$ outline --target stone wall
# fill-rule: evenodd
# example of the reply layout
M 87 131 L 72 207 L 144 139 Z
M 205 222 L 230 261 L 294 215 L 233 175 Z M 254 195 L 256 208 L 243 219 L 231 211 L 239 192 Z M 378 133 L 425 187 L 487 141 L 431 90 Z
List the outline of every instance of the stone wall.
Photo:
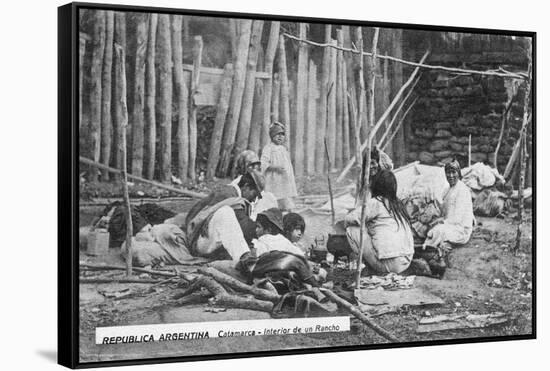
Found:
M 468 141 L 471 134 L 471 147 L 472 163 L 481 162 L 493 165 L 493 156 L 500 132 L 502 115 L 506 102 L 512 94 L 512 80 L 499 77 L 475 75 L 458 75 L 439 70 L 425 70 L 416 88 L 419 98 L 408 119 L 409 128 L 407 142 L 408 161 L 419 160 L 424 163 L 431 164 L 444 163 L 456 156 L 464 167 L 468 163 Z M 486 55 L 490 55 L 490 59 L 479 58 L 480 54 L 474 51 L 470 54 L 463 52 L 455 54 L 450 50 L 445 53 L 440 52 L 436 58 L 426 63 L 461 67 L 461 63 L 467 68 L 479 70 L 487 70 L 502 66 L 511 70 L 525 70 L 525 60 L 522 61 L 517 52 L 505 52 L 485 51 Z M 521 88 L 514 102 L 498 156 L 498 169 L 503 172 L 518 138 L 523 116 L 523 92 Z M 469 55 L 477 59 L 469 63 L 463 59 Z

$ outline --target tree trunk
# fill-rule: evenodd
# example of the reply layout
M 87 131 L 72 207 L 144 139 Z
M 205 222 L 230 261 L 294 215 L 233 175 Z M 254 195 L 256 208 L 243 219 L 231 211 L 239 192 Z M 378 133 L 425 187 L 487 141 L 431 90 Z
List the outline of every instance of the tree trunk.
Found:
M 331 54 L 331 58 L 328 93 L 327 100 L 327 131 L 328 147 L 330 158 L 334 161 L 336 154 L 336 135 L 337 137 L 336 128 L 336 106 L 337 84 L 336 86 L 337 78 L 337 52 L 335 48 L 330 48 Z M 335 46 L 337 44 L 336 40 L 332 40 L 331 44 Z
M 309 63 L 308 90 L 307 99 L 308 97 L 307 105 L 307 121 L 306 152 L 307 150 L 306 159 L 306 171 L 309 176 L 315 173 L 315 166 L 316 128 L 317 120 L 316 122 L 317 106 L 316 102 L 317 88 L 317 68 L 312 59 Z
M 79 40 L 79 70 L 78 74 L 79 78 L 79 131 L 82 127 L 82 119 L 83 107 L 82 102 L 83 80 L 84 72 L 83 67 L 86 48 L 86 38 L 80 35 Z
M 280 22 L 276 21 L 272 21 L 271 24 L 269 37 L 265 55 L 265 72 L 268 74 L 268 78 L 265 83 L 264 90 L 264 104 L 263 111 L 262 130 L 260 140 L 260 147 L 262 148 L 270 142 L 269 133 L 269 125 L 276 119 L 272 114 L 273 80 L 273 67 L 275 55 L 277 49 L 279 37 Z M 278 115 L 278 106 L 277 108 L 277 117 Z
M 343 131 L 343 162 L 347 162 L 349 160 L 351 152 L 350 126 L 349 113 L 348 95 L 347 74 L 347 66 L 346 59 L 342 57 L 342 74 L 341 78 L 342 82 L 342 109 Z
M 148 15 L 144 13 L 138 13 L 136 16 L 136 50 L 134 75 L 133 104 L 131 119 L 132 124 L 132 143 L 131 174 L 142 177 L 143 168 L 144 146 L 144 111 L 145 89 L 145 80 L 146 58 L 148 32 L 147 27 L 148 19 Z
M 156 158 L 156 112 L 155 108 L 156 94 L 156 75 L 155 71 L 156 47 L 156 39 L 158 20 L 158 14 L 151 13 L 149 19 L 149 31 L 147 47 L 146 65 L 145 104 L 145 143 L 144 152 L 145 156 L 144 167 L 144 176 L 148 179 L 153 179 L 154 175 Z
M 171 137 L 172 127 L 171 123 L 172 117 L 172 57 L 170 27 L 170 20 L 169 15 L 163 14 L 159 14 L 158 25 L 158 59 L 159 81 L 159 95 L 157 111 L 160 130 L 160 140 L 161 162 L 160 181 L 167 182 L 171 180 Z
M 128 114 L 126 98 L 126 84 L 125 53 L 123 48 L 119 45 L 115 45 L 115 53 L 116 85 L 115 92 L 117 92 L 117 120 L 121 125 L 121 139 L 119 148 L 121 159 L 121 179 L 123 191 L 123 197 L 126 208 L 126 245 L 127 249 L 126 266 L 126 274 L 128 277 L 132 275 L 132 244 L 133 228 L 131 215 L 127 181 L 127 163 L 126 159 L 127 153 L 126 132 L 126 128 L 128 124 Z
M 201 36 L 195 36 L 193 50 L 193 71 L 191 79 L 191 87 L 189 103 L 189 161 L 188 174 L 191 180 L 195 182 L 196 172 L 197 139 L 197 113 L 198 107 L 195 103 L 195 96 L 198 94 L 200 77 L 200 70 L 202 63 L 203 40 Z
M 270 122 L 268 126 L 268 130 L 271 123 L 279 120 L 280 104 L 280 78 L 278 73 L 273 74 L 273 85 L 272 94 L 271 111 L 272 109 L 271 116 L 272 120 Z M 269 131 L 268 134 L 267 142 L 268 144 L 270 140 L 269 135 Z
M 394 151 L 394 164 L 397 166 L 402 166 L 407 162 L 406 155 L 406 144 L 404 130 L 402 128 L 396 132 L 392 142 Z M 400 63 L 392 63 L 392 69 L 391 90 L 392 96 L 396 94 L 403 83 L 403 65 Z M 391 54 L 397 58 L 401 58 L 403 57 L 402 53 L 403 31 L 399 29 L 395 29 L 392 31 L 393 35 L 392 49 Z
M 114 11 L 106 11 L 106 22 L 105 45 L 104 57 L 102 75 L 102 98 L 101 121 L 101 152 L 100 157 L 102 163 L 108 166 L 110 165 L 111 155 L 111 148 L 113 129 L 111 110 L 112 88 L 112 73 L 113 51 L 114 25 Z M 101 181 L 109 181 L 109 172 L 103 171 L 101 175 Z
M 122 169 L 122 154 L 120 149 L 122 138 L 122 124 L 121 120 L 123 116 L 120 111 L 121 107 L 122 94 L 120 90 L 120 84 L 116 82 L 121 81 L 120 70 L 117 66 L 118 63 L 126 63 L 126 60 L 119 61 L 115 60 L 114 76 L 115 80 L 114 98 L 113 100 L 115 116 L 113 122 L 114 124 L 112 150 L 112 155 L 114 159 L 113 166 L 118 169 Z M 123 50 L 126 50 L 126 20 L 124 12 L 115 12 L 115 24 L 114 39 L 115 49 L 118 44 Z M 121 178 L 119 174 L 115 174 L 114 177 L 117 181 Z M 125 53 L 124 53 L 119 57 L 124 57 Z M 127 99 L 125 95 L 123 99 Z
M 251 129 L 249 139 L 248 148 L 252 150 L 257 154 L 259 154 L 260 148 L 260 140 L 261 132 L 263 128 L 263 123 L 262 123 L 264 115 L 263 113 L 264 97 L 265 93 L 264 88 L 264 82 L 260 79 L 256 79 L 254 95 L 254 101 L 253 108 L 251 125 Z
M 240 20 L 239 29 L 239 33 L 237 49 L 234 59 L 233 87 L 232 92 L 227 120 L 224 130 L 221 157 L 219 171 L 221 175 L 226 175 L 228 171 L 233 153 L 235 138 L 238 126 L 239 119 L 246 79 L 246 64 L 248 57 L 248 50 L 250 41 L 252 20 Z
M 318 175 L 324 172 L 325 157 L 323 146 L 319 143 L 323 143 L 326 133 L 327 109 L 327 95 L 329 82 L 331 59 L 331 52 L 330 48 L 324 48 L 321 78 L 321 84 L 319 104 L 320 112 L 316 134 L 316 144 L 317 142 L 315 153 L 315 170 Z M 325 43 L 329 43 L 331 40 L 331 25 L 325 25 Z
M 105 44 L 105 36 L 106 16 L 105 11 L 101 10 L 95 11 L 92 39 L 92 45 L 93 49 L 92 54 L 91 79 L 90 104 L 90 129 L 91 143 L 90 148 L 91 158 L 95 161 L 99 162 L 100 158 L 101 128 L 102 90 L 102 67 L 104 58 Z M 97 181 L 98 175 L 97 170 L 92 168 L 90 171 L 90 181 Z
M 207 166 L 206 175 L 208 179 L 212 179 L 215 173 L 220 156 L 220 150 L 224 126 L 229 108 L 229 102 L 231 95 L 231 86 L 233 74 L 233 65 L 229 63 L 225 65 L 223 77 L 220 86 L 220 96 L 217 108 L 213 131 L 212 132 L 210 150 Z
M 304 137 L 306 122 L 307 122 L 306 117 L 307 93 L 308 87 L 308 49 L 305 43 L 299 43 L 298 56 L 297 76 L 296 95 L 296 112 L 294 158 L 295 158 L 294 165 L 295 175 L 300 176 L 304 174 L 304 154 L 305 150 L 304 145 Z M 304 23 L 299 23 L 299 37 L 302 39 L 307 39 L 307 25 Z
M 178 111 L 177 138 L 176 136 L 177 148 L 177 175 L 184 183 L 187 179 L 187 173 L 189 157 L 189 147 L 188 142 L 189 138 L 188 129 L 188 98 L 189 90 L 184 78 L 183 67 L 182 26 L 182 20 L 183 16 L 179 15 L 171 15 L 172 44 L 173 56 L 173 74 Z
M 364 66 L 362 53 L 355 56 L 355 72 L 354 76 L 356 84 L 355 90 L 356 92 L 357 102 L 355 103 L 357 111 L 357 123 L 360 127 L 360 134 L 361 140 L 365 140 L 367 128 L 366 127 L 368 123 L 368 117 L 364 114 L 367 110 L 366 103 L 366 98 L 369 96 L 365 89 Z M 358 50 L 362 51 L 364 46 L 362 29 L 360 27 L 355 29 L 355 43 Z M 360 164 L 358 164 L 359 168 Z
M 286 54 L 285 43 L 284 36 L 281 35 L 279 39 L 279 70 L 281 86 L 280 107 L 280 120 L 283 124 L 285 128 L 286 140 L 286 144 L 287 150 L 291 153 L 290 143 L 292 139 L 290 136 L 290 113 L 289 90 L 289 85 L 287 69 Z
M 263 27 L 263 21 L 259 20 L 255 20 L 253 23 L 249 49 L 246 73 L 246 78 L 237 132 L 235 147 L 235 154 L 236 156 L 246 149 L 247 149 L 251 127 L 251 120 L 255 87 L 258 52 L 261 47 L 261 39 Z M 234 175 L 236 168 L 236 162 L 234 160 L 232 172 Z
M 336 122 L 335 155 L 334 159 L 335 167 L 339 169 L 342 167 L 343 159 L 343 89 L 342 85 L 343 63 L 343 52 L 339 50 L 337 52 L 337 57 L 336 91 Z M 343 33 L 341 29 L 337 29 L 337 41 L 339 47 L 343 47 Z

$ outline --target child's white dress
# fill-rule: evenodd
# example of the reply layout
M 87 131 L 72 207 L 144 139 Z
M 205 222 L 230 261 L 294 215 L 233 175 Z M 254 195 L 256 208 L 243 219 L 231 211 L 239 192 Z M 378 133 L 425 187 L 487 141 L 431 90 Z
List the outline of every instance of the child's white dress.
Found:
M 292 163 L 291 162 L 290 155 L 285 146 L 271 142 L 263 148 L 260 161 L 261 161 L 262 171 L 265 177 L 265 190 L 274 194 L 278 201 L 279 200 L 290 199 L 297 196 L 297 191 Z M 274 171 L 270 169 L 272 167 L 279 167 L 284 170 L 281 172 Z

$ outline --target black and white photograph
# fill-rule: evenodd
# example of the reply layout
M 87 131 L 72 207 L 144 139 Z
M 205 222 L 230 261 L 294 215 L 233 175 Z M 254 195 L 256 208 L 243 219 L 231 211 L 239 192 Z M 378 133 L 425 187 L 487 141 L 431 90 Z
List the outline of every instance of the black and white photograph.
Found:
M 74 166 L 74 251 L 70 269 L 75 278 L 73 320 L 78 366 L 161 359 L 178 361 L 258 355 L 281 354 L 535 338 L 535 231 L 534 216 L 536 193 L 535 32 L 470 29 L 374 22 L 91 4 L 65 5 L 67 20 L 75 19 L 72 35 L 73 61 L 71 122 L 59 124 L 74 133 L 72 159 Z

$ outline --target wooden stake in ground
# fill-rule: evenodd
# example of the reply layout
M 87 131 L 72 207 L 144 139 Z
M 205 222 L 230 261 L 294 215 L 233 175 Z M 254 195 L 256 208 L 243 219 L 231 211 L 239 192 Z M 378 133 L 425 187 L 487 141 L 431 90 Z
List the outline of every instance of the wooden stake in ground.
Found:
M 523 193 L 525 181 L 525 177 L 527 157 L 527 129 L 530 115 L 531 103 L 531 80 L 532 70 L 531 49 L 531 45 L 528 47 L 527 56 L 529 61 L 528 70 L 528 74 L 529 78 L 527 79 L 525 84 L 522 128 L 520 132 L 520 171 L 518 193 L 518 221 L 516 241 L 514 249 L 515 253 L 519 252 L 521 245 L 521 236 L 522 234 L 521 229 L 523 222 L 523 208 L 524 206 Z
M 188 115 L 189 103 L 188 99 L 189 93 L 189 89 L 184 78 L 183 67 L 182 24 L 182 20 L 183 16 L 175 14 L 171 16 L 171 22 L 173 58 L 173 72 L 174 84 L 176 92 L 176 97 L 178 117 L 176 142 L 177 148 L 177 175 L 182 182 L 186 182 L 189 164 L 189 119 Z
M 338 169 L 343 166 L 343 144 L 344 140 L 343 115 L 343 88 L 342 84 L 343 64 L 343 53 L 341 50 L 337 50 L 336 55 L 337 70 L 336 77 L 336 125 L 335 148 L 335 167 Z M 339 46 L 343 48 L 343 33 L 341 29 L 337 29 L 337 41 Z
M 193 55 L 193 69 L 191 81 L 191 86 L 189 104 L 189 159 L 188 174 L 191 180 L 195 182 L 196 174 L 197 139 L 197 113 L 198 107 L 195 101 L 195 98 L 198 93 L 200 77 L 200 70 L 202 62 L 203 42 L 201 35 L 194 36 Z
M 113 132 L 113 144 L 112 142 L 114 160 L 113 161 L 113 166 L 118 169 L 121 169 L 122 163 L 120 147 L 122 138 L 122 123 L 124 115 L 121 111 L 123 108 L 120 103 L 122 98 L 119 81 L 121 81 L 120 71 L 116 66 L 120 63 L 124 63 L 127 61 L 117 61 L 115 52 L 114 71 L 114 76 L 115 84 L 113 102 L 114 109 L 113 111 L 115 116 L 113 122 L 114 129 Z M 115 12 L 115 21 L 114 44 L 119 46 L 126 50 L 126 21 L 124 12 Z M 114 179 L 120 182 L 120 174 L 114 173 Z
M 264 104 L 264 97 L 265 93 L 264 88 L 264 82 L 260 79 L 256 78 L 254 93 L 253 108 L 251 122 L 251 127 L 248 144 L 248 149 L 253 151 L 257 154 L 259 154 L 261 149 L 260 144 L 263 127 L 263 120 L 264 116 L 263 112 Z
M 158 25 L 158 54 L 159 84 L 158 115 L 160 130 L 160 139 L 161 163 L 160 180 L 164 182 L 170 182 L 172 173 L 171 170 L 171 148 L 172 118 L 172 54 L 170 28 L 170 16 L 166 14 L 159 14 Z
M 122 136 L 119 151 L 121 151 L 122 166 L 121 169 L 121 180 L 123 191 L 123 196 L 126 209 L 126 246 L 127 250 L 126 265 L 126 274 L 129 278 L 132 274 L 132 244 L 133 228 L 130 202 L 128 190 L 127 163 L 127 157 L 126 128 L 128 124 L 128 117 L 126 99 L 126 77 L 124 51 L 121 46 L 115 45 L 117 77 L 120 78 L 116 83 L 121 92 L 120 102 L 121 112 Z
M 315 173 L 315 164 L 316 130 L 317 120 L 316 122 L 317 112 L 316 98 L 317 92 L 317 67 L 312 58 L 309 62 L 309 69 L 307 103 L 307 119 L 306 152 L 306 171 L 309 176 Z
M 271 24 L 269 37 L 265 55 L 265 71 L 268 76 L 268 78 L 265 83 L 264 92 L 264 101 L 263 114 L 262 131 L 260 139 L 260 147 L 262 148 L 270 142 L 269 133 L 269 127 L 272 122 L 278 120 L 278 106 L 277 109 L 277 118 L 273 117 L 272 112 L 273 82 L 274 79 L 273 74 L 273 67 L 275 55 L 277 49 L 279 37 L 280 23 L 279 21 L 272 21 Z
M 331 182 L 330 177 L 330 171 L 327 171 L 327 177 L 329 193 L 330 200 L 331 206 L 332 226 L 336 225 L 335 224 L 335 213 L 333 195 Z M 332 168 L 331 167 L 331 164 L 329 151 L 326 139 L 325 137 L 324 142 L 325 152 L 327 159 L 328 169 Z
M 294 151 L 294 168 L 296 176 L 300 176 L 304 174 L 304 137 L 306 122 L 306 108 L 308 69 L 308 46 L 301 42 L 298 46 L 297 75 L 296 94 L 296 121 L 294 144 L 295 142 Z M 307 38 L 307 24 L 303 23 L 298 23 L 300 38 Z
M 114 11 L 106 11 L 106 22 L 105 45 L 102 78 L 102 98 L 101 121 L 101 161 L 103 164 L 110 165 L 111 156 L 112 130 L 111 104 L 112 94 L 112 72 L 113 50 L 114 28 Z M 101 177 L 102 181 L 109 181 L 109 172 L 102 172 Z
M 370 169 L 371 149 L 372 139 L 375 134 L 370 132 L 372 123 L 374 119 L 374 111 L 371 110 L 369 117 L 367 131 L 367 145 L 365 151 L 365 158 L 363 159 L 361 177 L 361 187 L 358 192 L 360 196 L 361 204 L 360 234 L 359 251 L 359 255 L 357 265 L 356 288 L 360 289 L 360 279 L 362 267 L 364 244 L 366 213 L 366 203 L 369 197 L 369 187 Z M 369 100 L 369 107 L 374 110 L 374 102 L 375 98 L 374 83 L 376 76 L 373 67 L 377 52 L 377 48 L 379 29 L 375 27 L 372 45 L 371 68 L 371 72 L 369 88 L 370 89 Z
M 94 16 L 94 23 L 92 37 L 92 58 L 91 73 L 90 110 L 90 153 L 93 160 L 99 162 L 100 158 L 101 126 L 101 119 L 102 79 L 102 69 L 105 47 L 105 32 L 106 18 L 105 11 L 101 10 L 96 10 Z M 96 169 L 90 169 L 89 181 L 97 181 L 98 175 Z
M 158 14 L 151 13 L 149 19 L 149 29 L 147 49 L 146 66 L 145 117 L 145 149 L 144 176 L 148 179 L 153 179 L 154 175 L 156 158 L 156 112 L 155 108 L 156 94 L 156 77 L 155 70 L 156 48 L 156 38 L 158 22 Z
M 367 120 L 367 126 L 364 125 L 364 121 L 366 116 L 365 112 L 366 108 L 366 102 L 364 97 L 366 93 L 364 75 L 364 61 L 362 56 L 363 46 L 362 27 L 356 27 L 355 32 L 356 46 L 360 52 L 358 60 L 357 85 L 356 91 L 357 97 L 357 101 L 356 103 L 358 111 L 355 124 L 359 126 L 360 138 L 368 138 L 367 131 L 369 126 Z M 362 149 L 360 145 L 361 141 L 360 139 L 357 145 L 356 143 L 356 157 L 358 157 L 357 165 L 360 169 L 362 165 L 361 161 L 362 157 L 361 158 Z M 356 190 L 360 190 L 360 182 Z M 360 193 L 358 192 L 356 197 L 360 197 Z
M 337 135 L 336 130 L 336 110 L 337 80 L 337 53 L 336 49 L 330 49 L 331 53 L 329 81 L 329 85 L 327 94 L 327 132 L 329 152 L 333 160 L 336 156 L 336 139 Z M 331 42 L 332 45 L 336 45 L 337 41 L 333 39 Z M 332 172 L 332 169 L 328 170 Z
M 258 54 L 260 47 L 261 37 L 263 29 L 263 21 L 259 20 L 254 20 L 250 40 L 246 70 L 246 77 L 242 101 L 241 109 L 239 117 L 238 126 L 235 143 L 235 147 L 234 152 L 236 156 L 246 149 L 247 149 L 250 132 L 253 103 L 256 75 L 256 70 L 258 58 Z M 236 161 L 233 161 L 232 174 L 235 175 L 236 167 Z
M 316 143 L 321 143 L 324 139 L 326 135 L 327 109 L 326 111 L 327 103 L 327 94 L 329 86 L 329 80 L 331 60 L 331 53 L 329 48 L 324 48 L 321 76 L 321 84 L 319 104 L 320 112 L 317 123 L 316 136 Z M 324 172 L 325 157 L 324 155 L 322 146 L 318 145 L 317 144 L 315 152 L 315 171 L 317 174 Z M 325 27 L 325 43 L 331 43 L 331 25 L 327 24 Z
M 206 175 L 208 179 L 213 179 L 220 156 L 220 150 L 224 125 L 226 120 L 231 94 L 233 71 L 233 65 L 229 63 L 224 66 L 224 71 L 220 86 L 220 96 L 216 112 L 213 131 L 212 131 L 210 151 L 207 164 Z
M 148 30 L 148 15 L 145 13 L 136 13 L 136 49 L 134 77 L 133 107 L 131 116 L 132 128 L 132 143 L 131 174 L 138 176 L 142 176 L 143 168 L 144 142 L 144 118 L 145 84 L 146 59 Z
M 273 84 L 272 95 L 271 110 L 272 110 L 271 114 L 272 122 L 279 121 L 280 103 L 280 78 L 278 73 L 273 74 Z M 271 123 L 271 120 L 268 126 L 268 128 Z M 268 137 L 269 140 L 269 133 L 267 133 Z
M 279 74 L 281 86 L 280 107 L 280 119 L 285 127 L 286 140 L 285 143 L 290 154 L 292 150 L 291 145 L 290 115 L 289 90 L 289 85 L 287 69 L 286 53 L 285 44 L 285 39 L 281 34 L 279 41 Z
M 221 176 L 225 176 L 228 171 L 233 153 L 235 138 L 238 127 L 239 116 L 241 109 L 242 101 L 246 80 L 246 64 L 248 57 L 248 50 L 250 41 L 252 20 L 239 20 L 239 33 L 237 49 L 234 59 L 234 68 L 232 93 L 229 106 L 229 111 L 227 117 L 227 123 L 224 129 L 220 163 L 219 166 L 219 172 Z

